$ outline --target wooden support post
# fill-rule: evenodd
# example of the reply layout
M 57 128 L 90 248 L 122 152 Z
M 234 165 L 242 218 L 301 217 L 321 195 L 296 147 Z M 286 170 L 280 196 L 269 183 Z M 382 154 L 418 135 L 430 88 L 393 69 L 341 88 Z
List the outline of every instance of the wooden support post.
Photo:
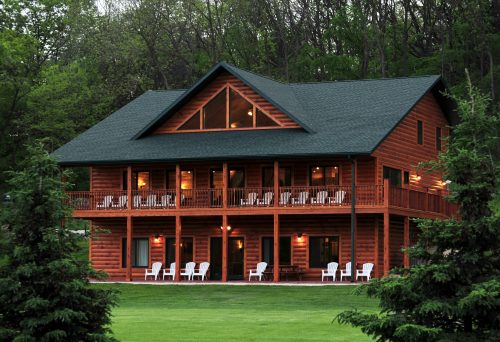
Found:
M 223 175 L 223 208 L 227 208 L 228 204 L 228 165 L 226 161 L 225 163 L 224 161 L 222 171 Z
M 390 221 L 389 210 L 385 208 L 384 213 L 384 260 L 383 264 L 384 270 L 384 276 L 387 276 L 389 274 L 390 266 Z
M 176 264 L 175 269 L 175 281 L 178 282 L 180 281 L 181 259 L 181 242 L 182 232 L 181 219 L 180 215 L 176 215 L 175 222 L 175 260 Z
M 274 178 L 273 176 L 274 182 L 274 207 L 278 207 L 280 195 L 279 190 L 279 163 L 276 159 L 274 162 Z
M 390 193 L 389 188 L 390 186 L 389 179 L 384 179 L 384 184 L 383 188 L 384 196 L 384 207 L 387 209 L 389 206 L 389 195 Z
M 279 252 L 280 254 L 279 245 L 279 215 L 275 213 L 273 218 L 274 234 L 274 240 L 273 238 L 274 244 L 274 257 L 273 264 L 274 262 L 273 273 L 273 280 L 274 282 L 278 282 L 280 281 L 279 262 L 280 264 Z
M 182 197 L 181 190 L 181 169 L 179 164 L 176 164 L 176 187 L 175 192 L 176 190 L 175 201 L 175 205 L 177 210 L 180 209 L 181 205 L 181 195 Z
M 404 255 L 403 263 L 405 268 L 409 268 L 410 266 L 410 260 L 409 255 L 407 249 L 409 248 L 410 242 L 410 230 L 409 217 L 405 215 L 404 220 L 404 242 L 403 242 L 405 250 Z
M 227 228 L 228 224 L 228 216 L 224 214 L 222 217 L 222 282 L 227 282 L 228 278 L 227 265 L 228 267 L 228 232 Z
M 355 159 L 349 157 L 351 160 L 351 276 L 350 278 L 352 283 L 356 281 L 355 277 L 355 273 L 357 268 L 356 253 L 356 210 L 355 212 L 356 204 L 356 166 L 357 164 Z
M 127 206 L 128 210 L 131 210 L 132 208 L 133 201 L 132 194 L 132 168 L 133 167 L 129 166 L 127 168 L 127 199 L 128 197 Z
M 379 219 L 378 215 L 375 219 L 374 230 L 374 254 L 373 258 L 375 266 L 374 275 L 376 278 L 380 277 L 380 273 L 379 252 Z
M 126 281 L 132 281 L 132 253 L 133 231 L 133 223 L 132 218 L 129 214 L 127 217 L 127 238 L 126 243 L 127 241 L 126 262 Z

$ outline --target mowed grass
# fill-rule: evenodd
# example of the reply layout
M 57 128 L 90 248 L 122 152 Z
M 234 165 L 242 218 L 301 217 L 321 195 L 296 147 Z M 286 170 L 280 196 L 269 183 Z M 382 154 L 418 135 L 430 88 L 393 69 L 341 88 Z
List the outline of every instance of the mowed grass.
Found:
M 100 284 L 95 286 L 117 289 L 121 292 L 119 306 L 114 308 L 112 329 L 115 337 L 123 341 L 369 341 L 370 339 L 359 330 L 350 326 L 340 325 L 334 320 L 336 315 L 346 309 L 355 308 L 369 312 L 377 312 L 377 300 L 353 294 L 354 286 L 300 287 L 270 286 L 231 286 L 217 285 L 195 286 L 167 286 L 120 284 Z

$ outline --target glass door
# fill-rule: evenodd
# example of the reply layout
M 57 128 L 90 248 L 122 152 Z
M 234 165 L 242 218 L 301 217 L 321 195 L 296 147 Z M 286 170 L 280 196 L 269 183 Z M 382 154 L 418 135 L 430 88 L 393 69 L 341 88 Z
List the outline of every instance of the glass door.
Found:
M 210 242 L 210 280 L 222 280 L 222 237 L 211 237 Z
M 228 266 L 228 279 L 233 280 L 240 280 L 244 279 L 244 237 L 229 237 L 228 242 Z

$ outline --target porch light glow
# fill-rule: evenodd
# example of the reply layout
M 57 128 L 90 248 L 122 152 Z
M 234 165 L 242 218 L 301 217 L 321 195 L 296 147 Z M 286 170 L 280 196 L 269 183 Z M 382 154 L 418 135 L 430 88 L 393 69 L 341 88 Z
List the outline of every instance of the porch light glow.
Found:
M 297 236 L 298 241 L 301 242 L 302 242 L 303 236 L 303 234 L 302 233 L 298 233 Z
M 253 116 L 253 111 L 251 110 L 249 110 L 247 114 L 250 116 Z

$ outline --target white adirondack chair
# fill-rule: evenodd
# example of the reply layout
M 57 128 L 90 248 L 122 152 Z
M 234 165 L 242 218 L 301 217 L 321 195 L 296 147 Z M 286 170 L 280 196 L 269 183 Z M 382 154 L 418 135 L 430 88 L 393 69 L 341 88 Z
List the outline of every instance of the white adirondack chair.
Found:
M 251 281 L 251 278 L 254 277 L 259 277 L 259 281 L 261 281 L 263 276 L 263 274 L 267 266 L 267 263 L 265 262 L 259 262 L 257 265 L 256 270 L 250 270 L 249 275 L 249 281 Z
M 325 204 L 326 201 L 328 197 L 328 191 L 318 191 L 317 195 L 316 193 L 316 198 L 311 198 L 311 204 Z
M 201 280 L 204 281 L 206 277 L 206 274 L 209 268 L 210 264 L 209 262 L 204 262 L 200 263 L 199 271 L 194 271 L 192 274 L 192 279 L 194 279 L 194 277 L 201 277 Z
M 324 278 L 327 277 L 331 277 L 333 278 L 332 281 L 335 281 L 336 277 L 337 267 L 338 269 L 338 263 L 334 262 L 330 262 L 327 266 L 327 270 L 322 270 L 322 281 L 324 281 Z
M 154 208 L 156 204 L 156 194 L 151 194 L 147 196 L 146 201 L 146 202 L 142 204 L 142 207 L 149 208 Z
M 340 281 L 342 281 L 344 277 L 350 277 L 352 276 L 351 267 L 351 262 L 347 262 L 349 263 L 346 263 L 346 267 L 345 270 L 341 270 L 340 279 Z
M 346 193 L 346 191 L 340 190 L 336 192 L 334 197 L 329 198 L 329 203 L 331 204 L 335 204 L 339 205 L 343 203 Z
M 112 203 L 113 196 L 109 195 L 105 195 L 101 203 L 97 203 L 97 208 L 100 209 L 106 209 L 110 207 Z
M 119 195 L 118 202 L 116 203 L 112 203 L 112 207 L 115 208 L 120 208 L 122 209 L 127 207 L 127 195 L 121 195 L 120 197 Z
M 372 263 L 364 263 L 362 267 L 362 270 L 356 270 L 356 279 L 357 281 L 358 277 L 366 277 L 368 282 L 370 279 L 372 270 L 374 266 L 374 264 Z
M 265 193 L 264 194 L 263 199 L 259 200 L 257 200 L 257 204 L 259 205 L 263 205 L 268 206 L 270 205 L 273 199 L 274 193 L 272 192 L 267 192 Z
M 137 195 L 133 197 L 133 207 L 136 208 L 140 208 L 142 200 L 142 196 L 138 195 Z
M 169 277 L 171 276 L 173 281 L 175 278 L 175 274 L 176 264 L 177 263 L 173 262 L 170 264 L 170 268 L 169 271 L 166 271 L 166 269 L 163 270 L 163 281 L 167 275 L 168 278 Z
M 300 192 L 298 197 L 296 198 L 292 198 L 292 205 L 304 205 L 306 204 L 309 197 L 309 192 L 307 191 L 303 191 L 301 192 Z
M 280 198 L 279 203 L 281 205 L 285 205 L 289 203 L 291 197 L 291 193 L 287 191 L 280 194 Z
M 257 199 L 257 195 L 259 195 L 255 192 L 249 192 L 248 195 L 247 199 L 241 199 L 240 201 L 240 205 L 243 206 L 250 206 L 254 205 Z
M 145 280 L 146 280 L 148 276 L 154 276 L 154 279 L 157 280 L 157 278 L 161 269 L 162 265 L 162 263 L 160 262 L 156 262 L 154 263 L 153 263 L 151 271 L 148 271 L 148 269 L 145 270 Z
M 181 272 L 180 275 L 181 277 L 186 276 L 188 277 L 188 280 L 192 280 L 192 275 L 193 275 L 196 264 L 195 262 L 189 262 L 185 264 L 187 265 L 186 266 L 184 272 Z

